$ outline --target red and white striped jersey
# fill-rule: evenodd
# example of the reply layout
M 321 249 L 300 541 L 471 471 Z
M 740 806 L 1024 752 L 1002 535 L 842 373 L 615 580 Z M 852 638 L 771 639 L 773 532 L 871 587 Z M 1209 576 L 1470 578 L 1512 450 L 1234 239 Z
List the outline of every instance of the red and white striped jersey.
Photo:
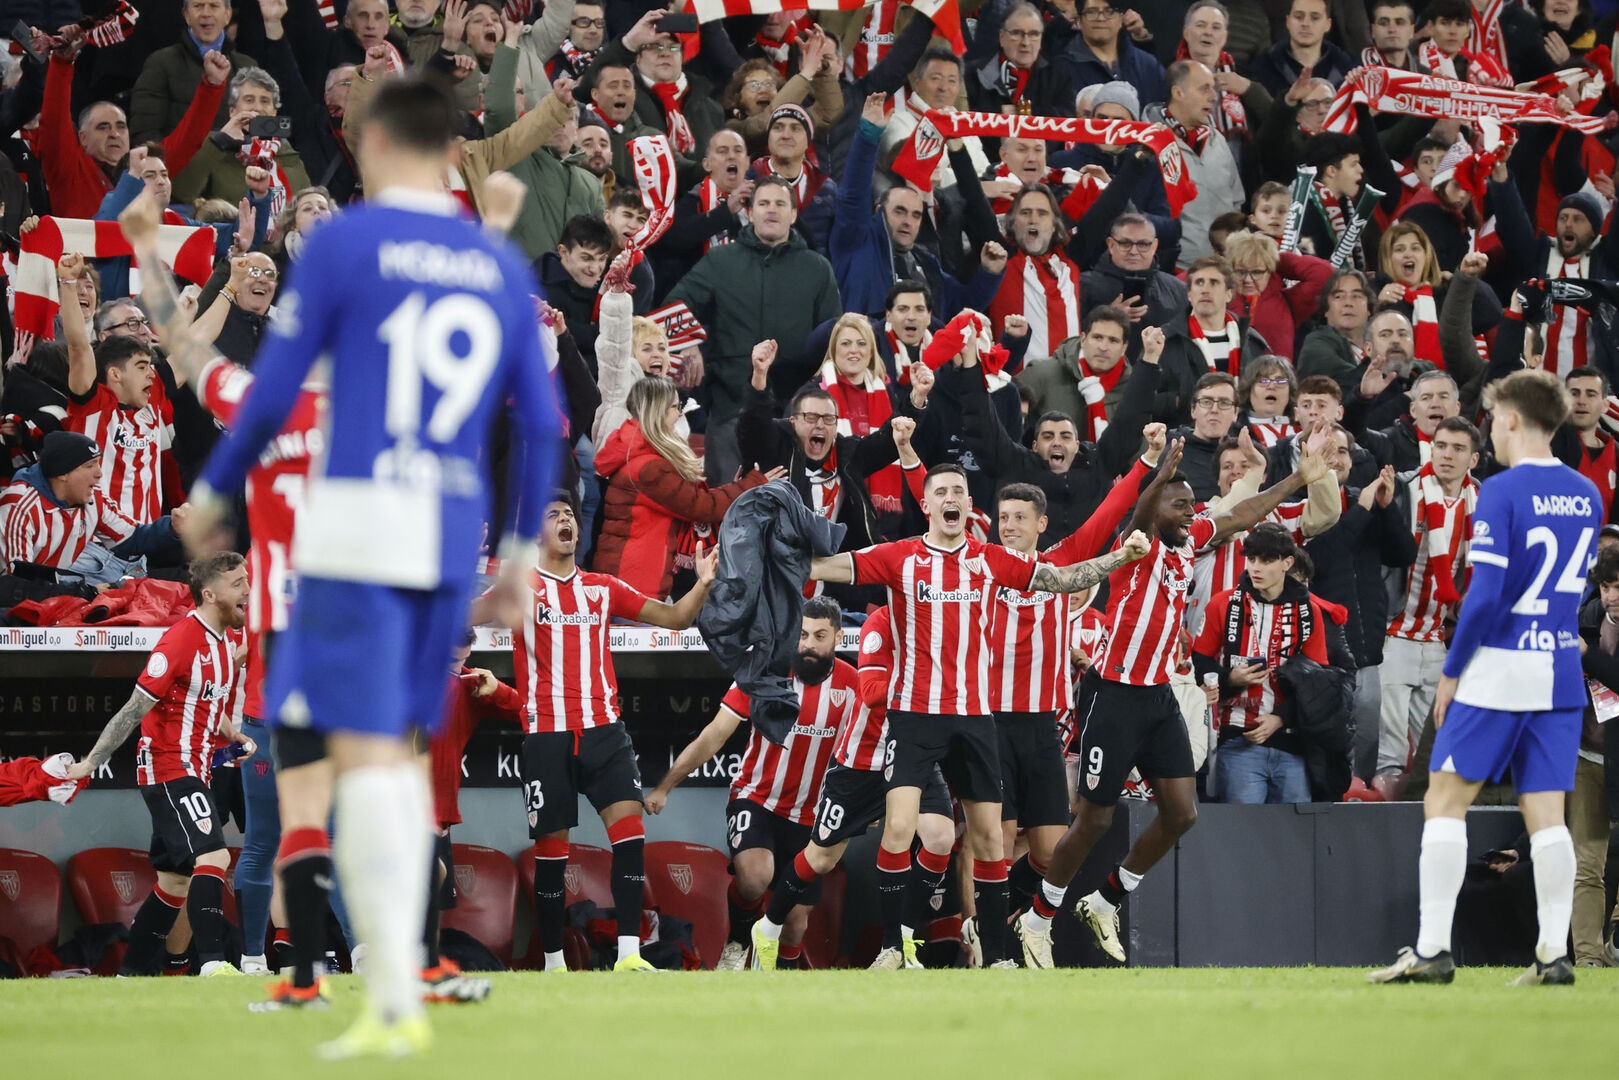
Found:
M 66 569 L 74 563 L 92 540 L 112 549 L 135 533 L 137 525 L 123 514 L 101 489 L 94 491 L 90 502 L 82 507 L 60 507 L 23 476 L 19 476 L 0 493 L 0 548 L 7 571 L 18 561 Z
M 967 538 L 952 550 L 939 549 L 918 537 L 876 545 L 851 553 L 855 583 L 885 585 L 898 648 L 898 659 L 891 682 L 888 708 L 935 715 L 989 715 L 989 699 L 989 633 L 996 586 L 1027 590 L 1037 565 L 1036 559 L 1013 550 Z
M 125 408 L 105 385 L 98 382 L 87 401 L 70 399 L 65 429 L 82 432 L 103 448 L 101 487 L 124 514 L 137 524 L 150 524 L 163 515 L 162 454 L 173 445 L 173 411 L 160 378 L 154 378 L 149 403 L 139 409 Z
M 849 724 L 860 704 L 855 669 L 842 660 L 834 660 L 833 671 L 824 682 L 809 687 L 795 679 L 793 685 L 800 702 L 799 717 L 782 745 L 774 743 L 752 727 L 738 775 L 731 785 L 731 800 L 747 799 L 786 819 L 805 825 L 812 824 L 825 772 L 841 733 Z M 745 720 L 749 717 L 750 698 L 734 683 L 720 705 Z
M 1071 615 L 1068 645 L 1070 649 L 1083 650 L 1096 664 L 1106 652 L 1108 624 L 1103 614 L 1090 605 Z M 1056 720 L 1061 746 L 1068 747 L 1077 731 L 1077 724 L 1074 714 L 1074 705 L 1057 710 Z M 1077 673 L 1071 681 L 1073 700 L 1077 702 L 1079 686 L 1083 676 Z
M 1245 568 L 1242 543 L 1246 535 L 1245 531 L 1214 547 L 1201 549 L 1195 554 L 1193 591 L 1188 600 L 1185 622 L 1187 631 L 1195 638 L 1201 629 L 1204 609 L 1212 595 L 1236 588 Z M 1305 543 L 1302 521 L 1307 504 L 1303 500 L 1279 506 L 1265 517 L 1265 521 L 1281 524 L 1288 529 L 1296 544 Z M 1206 503 L 1196 507 L 1199 514 L 1206 512 Z
M 835 761 L 850 769 L 877 771 L 885 766 L 885 745 L 887 740 L 886 701 L 868 705 L 862 697 L 854 719 L 841 730 L 834 752 Z M 880 607 L 869 614 L 862 626 L 858 659 L 858 674 L 861 681 L 876 677 L 887 683 L 892 674 L 895 648 L 893 624 L 887 607 Z
M 1255 442 L 1267 450 L 1290 436 L 1297 434 L 1299 429 L 1292 419 L 1284 415 L 1268 418 L 1263 418 L 1249 413 L 1245 421 Z
M 1107 617 L 1107 647 L 1100 669 L 1103 679 L 1128 685 L 1161 685 L 1169 682 L 1176 663 L 1177 640 L 1182 630 L 1187 599 L 1193 582 L 1194 551 L 1209 544 L 1217 529 L 1211 517 L 1201 515 L 1192 519 L 1187 544 L 1175 549 L 1168 548 L 1156 533 L 1151 537 L 1151 547 L 1144 558 L 1116 570 L 1110 577 L 1110 599 Z
M 250 545 L 248 567 L 252 590 L 249 601 L 248 626 L 257 646 L 264 633 L 286 629 L 297 583 L 290 560 L 296 517 L 302 505 L 308 474 L 313 460 L 324 452 L 325 435 L 320 426 L 326 395 L 307 388 L 301 392 L 283 429 L 267 446 L 246 478 L 246 496 Z M 255 379 L 250 371 L 222 357 L 217 357 L 205 367 L 198 382 L 202 405 L 228 428 Z M 263 649 L 256 648 L 250 652 L 245 709 L 247 715 L 262 719 Z
M 194 610 L 163 634 L 136 683 L 137 689 L 157 703 L 143 718 L 137 752 L 137 783 L 143 787 L 188 776 L 207 782 L 211 774 L 210 759 L 223 721 L 239 719 L 244 693 L 243 666 L 237 660 L 246 647 L 245 633 L 242 629 L 214 630 Z
M 614 576 L 577 570 L 564 579 L 536 569 L 532 576 L 532 616 L 514 630 L 513 643 L 516 687 L 525 702 L 525 725 L 528 733 L 587 730 L 619 721 L 616 674 L 608 646 L 608 634 L 611 618 L 638 619 L 649 598 Z
M 1421 642 L 1442 641 L 1444 621 L 1452 611 L 1451 606 L 1438 598 L 1436 575 L 1432 565 L 1428 539 L 1428 525 L 1418 510 L 1420 476 L 1410 481 L 1411 511 L 1408 522 L 1417 540 L 1417 557 L 1407 572 L 1405 594 L 1389 625 L 1388 635 Z M 1472 519 L 1467 507 L 1467 492 L 1443 502 L 1446 518 L 1450 523 L 1449 557 L 1454 572 L 1464 567 L 1472 530 Z M 1465 592 L 1465 575 L 1461 587 Z
M 864 78 L 884 57 L 896 39 L 896 18 L 901 6 L 901 0 L 879 0 L 865 9 L 866 17 L 859 36 L 851 49 L 847 65 L 847 72 L 851 80 Z
M 1548 307 L 1551 317 L 1543 325 L 1543 369 L 1560 378 L 1575 369 L 1587 365 L 1591 330 L 1589 313 L 1581 307 L 1551 303 Z M 1555 236 L 1544 273 L 1544 278 L 1590 278 L 1591 260 L 1589 251 L 1577 257 L 1565 260 L 1557 249 Z

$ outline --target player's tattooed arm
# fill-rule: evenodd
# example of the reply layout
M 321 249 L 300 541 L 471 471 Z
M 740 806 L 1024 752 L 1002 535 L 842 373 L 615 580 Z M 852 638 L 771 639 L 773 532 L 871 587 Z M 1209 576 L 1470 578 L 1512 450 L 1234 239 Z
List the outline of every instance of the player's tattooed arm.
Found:
M 1057 567 L 1044 563 L 1038 565 L 1031 580 L 1031 589 L 1060 593 L 1082 592 L 1097 585 L 1116 569 L 1143 557 L 1150 548 L 1150 542 L 1141 531 L 1133 531 L 1121 546 L 1113 551 L 1082 563 L 1065 567 Z
M 144 717 L 156 704 L 155 700 L 138 688 L 133 691 L 125 704 L 109 721 L 89 754 L 67 770 L 67 778 L 74 780 L 88 778 L 109 759 L 112 753 L 127 740 L 129 736 L 140 724 Z
M 181 302 L 168 272 L 142 273 L 142 298 L 155 331 L 168 351 L 168 360 L 179 382 L 195 382 L 206 364 L 217 355 L 211 344 L 223 324 L 223 313 L 212 310 L 194 324 L 189 311 Z M 138 263 L 155 267 L 161 266 L 157 245 L 157 234 L 162 212 L 149 192 L 142 192 L 119 216 L 119 223 Z M 229 303 L 222 298 L 215 303 L 214 308 Z
M 1241 502 L 1213 518 L 1217 530 L 1209 545 L 1213 546 L 1235 534 L 1248 530 L 1261 521 L 1299 489 L 1322 480 L 1330 468 L 1325 457 L 1329 429 L 1322 425 L 1311 431 L 1306 441 L 1296 471 L 1276 484 Z

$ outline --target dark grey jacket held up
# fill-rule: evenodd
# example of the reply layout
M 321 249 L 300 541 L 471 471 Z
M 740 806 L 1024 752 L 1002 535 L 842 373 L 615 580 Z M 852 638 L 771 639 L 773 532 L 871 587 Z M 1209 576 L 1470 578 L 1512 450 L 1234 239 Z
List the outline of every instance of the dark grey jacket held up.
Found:
M 796 653 L 802 617 L 803 589 L 808 580 L 811 558 L 830 556 L 839 550 L 846 528 L 811 511 L 788 481 L 778 480 L 746 491 L 734 501 L 720 524 L 717 578 L 696 623 L 712 658 L 751 699 L 750 720 L 758 731 L 777 744 L 783 743 L 798 716 L 799 703 L 792 686 L 791 663 Z

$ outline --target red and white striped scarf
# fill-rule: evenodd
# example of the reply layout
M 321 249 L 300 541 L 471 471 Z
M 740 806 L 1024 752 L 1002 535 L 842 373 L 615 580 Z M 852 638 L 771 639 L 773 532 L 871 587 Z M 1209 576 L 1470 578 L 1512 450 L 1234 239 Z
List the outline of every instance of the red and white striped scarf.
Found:
M 1228 315 L 1225 331 L 1226 342 L 1223 346 L 1211 343 L 1198 317 L 1193 313 L 1188 320 L 1190 336 L 1202 354 L 1211 371 L 1219 371 L 1235 376 L 1240 375 L 1242 352 L 1242 335 L 1238 321 Z
M 1246 419 L 1250 433 L 1256 442 L 1266 449 L 1274 446 L 1283 440 L 1298 433 L 1299 429 L 1292 419 L 1284 414 L 1273 417 L 1260 417 L 1250 413 Z
M 238 160 L 246 167 L 256 166 L 267 170 L 271 176 L 271 214 L 276 215 L 284 209 L 290 193 L 290 185 L 285 172 L 277 161 L 277 155 L 281 146 L 280 139 L 251 137 L 243 142 L 237 152 Z
M 851 50 L 847 63 L 847 73 L 851 80 L 863 78 L 879 63 L 893 45 L 896 34 L 896 18 L 901 5 L 900 0 L 878 0 L 866 9 L 866 16 L 859 36 Z
M 533 0 L 505 0 L 503 12 L 505 18 L 515 23 L 522 23 L 527 21 L 533 9 Z
M 718 208 L 727 198 L 717 187 L 711 178 L 705 178 L 695 190 L 703 214 L 709 213 Z M 712 236 L 704 242 L 703 250 L 705 254 L 713 247 L 734 241 L 728 231 L 723 231 Z M 748 223 L 748 213 L 744 209 L 738 216 L 744 226 Z
M 1525 122 L 1555 123 L 1591 134 L 1601 133 L 1611 125 L 1607 118 L 1578 113 L 1560 114 L 1552 97 L 1462 81 L 1441 76 L 1382 67 L 1368 67 L 1354 80 L 1346 79 L 1329 108 L 1323 130 L 1353 133 L 1358 123 L 1354 105 L 1367 104 L 1373 112 L 1455 119 L 1473 124 L 1485 117 L 1497 119 L 1504 125 Z
M 990 315 L 998 333 L 1004 326 L 1007 315 L 1021 314 L 1028 320 L 1030 328 L 1027 360 L 1031 361 L 1052 355 L 1061 343 L 1080 333 L 1079 269 L 1061 250 L 1035 256 L 1019 250 L 1010 260 L 990 309 Z
M 132 251 L 117 221 L 95 221 L 43 216 L 35 228 L 21 237 L 17 268 L 13 278 L 15 328 L 41 339 L 53 339 L 54 321 L 58 311 L 57 260 L 65 253 L 80 253 L 91 259 L 132 257 Z M 179 275 L 199 285 L 205 284 L 212 270 L 216 233 L 208 226 L 159 225 L 157 243 L 161 260 Z
M 563 40 L 559 48 L 558 55 L 547 68 L 547 73 L 553 80 L 564 74 L 577 79 L 589 68 L 601 51 L 600 48 L 593 50 L 581 50 L 569 39 Z
M 1501 14 L 1506 0 L 1489 0 L 1482 12 L 1475 5 L 1471 12 L 1472 23 L 1467 43 L 1468 51 L 1493 58 L 1503 70 L 1509 68 L 1509 59 L 1501 22 Z
M 779 0 L 692 0 L 686 9 L 695 12 L 700 22 L 705 23 L 741 15 L 771 15 L 787 10 L 806 9 L 810 11 L 857 11 L 868 7 L 873 0 L 793 0 L 790 7 Z M 957 0 L 902 0 L 916 11 L 927 16 L 934 26 L 935 35 L 949 41 L 958 56 L 967 51 L 960 24 L 961 17 Z M 794 24 L 809 23 L 806 16 Z
M 622 134 L 624 129 L 622 124 L 613 121 L 596 105 L 593 103 L 587 108 L 600 120 L 601 124 L 613 132 Z
M 1098 442 L 1108 425 L 1105 399 L 1122 378 L 1126 365 L 1122 357 L 1110 370 L 1098 374 L 1092 371 L 1081 350 L 1077 359 L 1080 378 L 1077 385 L 1086 406 L 1087 418 L 1084 438 L 1092 442 Z
M 317 8 L 323 24 L 326 30 L 331 31 L 337 30 L 339 23 L 335 10 L 333 0 L 317 0 Z
M 655 83 L 641 75 L 642 84 L 657 98 L 664 110 L 666 126 L 671 144 L 676 152 L 690 155 L 696 148 L 696 141 L 691 127 L 683 111 L 683 104 L 688 92 L 688 82 L 683 72 L 673 83 Z
M 839 417 L 837 426 L 839 435 L 862 437 L 881 428 L 892 416 L 892 404 L 885 382 L 878 376 L 868 373 L 859 385 L 840 375 L 831 359 L 822 364 L 819 374 L 819 384 L 837 404 Z M 867 478 L 867 488 L 875 508 L 883 513 L 898 513 L 902 510 L 901 497 L 904 483 L 898 463 L 885 467 Z
M 1457 536 L 1466 537 L 1471 534 L 1471 520 L 1476 506 L 1478 486 L 1470 474 L 1465 478 L 1460 497 L 1453 501 L 1448 500 L 1431 462 L 1423 465 L 1418 474 L 1418 495 L 1417 520 L 1426 526 L 1425 545 L 1438 599 L 1449 606 L 1459 603 L 1461 598 L 1455 578 L 1455 568 L 1451 552 L 1453 543 Z
M 1425 284 L 1415 287 L 1405 287 L 1404 300 L 1412 306 L 1412 321 L 1415 338 L 1415 358 L 1432 363 L 1441 369 L 1445 367 L 1440 342 L 1437 323 L 1437 309 L 1432 286 Z
M 1064 168 L 1051 168 L 1033 183 L 1044 184 L 1055 193 L 1062 188 L 1072 188 L 1087 182 L 1101 190 L 1106 184 L 1102 184 L 1077 170 Z M 1005 214 L 1011 210 L 1012 197 L 1003 197 L 992 200 L 992 211 L 997 214 Z M 1023 182 L 1021 177 L 1014 177 L 1008 165 L 1003 162 L 997 165 L 993 172 L 993 179 L 1014 179 Z
M 1588 363 L 1589 313 L 1583 308 L 1571 305 L 1549 304 L 1551 316 L 1543 326 L 1544 352 L 1543 368 L 1560 379 L 1569 372 Z M 1558 251 L 1555 240 L 1548 256 L 1545 277 L 1588 279 L 1591 259 L 1589 251 L 1576 258 L 1565 260 Z
M 910 385 L 911 381 L 910 367 L 912 362 L 910 353 L 892 326 L 885 321 L 884 330 L 892 350 L 897 381 L 903 385 Z M 922 339 L 916 350 L 919 357 L 932 341 L 932 332 L 924 327 Z
M 86 36 L 90 44 L 100 47 L 109 47 L 124 41 L 138 21 L 139 13 L 127 0 L 118 0 L 115 9 L 97 19 L 94 24 L 86 29 Z

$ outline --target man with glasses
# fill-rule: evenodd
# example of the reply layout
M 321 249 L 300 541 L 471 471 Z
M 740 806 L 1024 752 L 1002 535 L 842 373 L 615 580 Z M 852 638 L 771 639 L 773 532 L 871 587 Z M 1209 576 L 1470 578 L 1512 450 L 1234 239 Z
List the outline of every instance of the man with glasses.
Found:
M 1205 503 L 1219 494 L 1218 458 L 1220 443 L 1230 434 L 1237 419 L 1237 378 L 1223 371 L 1211 371 L 1196 380 L 1190 403 L 1191 425 L 1170 432 L 1169 437 L 1183 442 L 1180 470 L 1192 490 L 1196 502 Z
M 1348 72 L 1356 66 L 1352 57 L 1325 37 L 1333 25 L 1327 0 L 1291 0 L 1285 21 L 1286 35 L 1269 48 L 1255 56 L 1251 64 L 1250 77 L 1259 83 L 1275 97 L 1282 97 L 1307 68 L 1314 77 L 1326 79 L 1335 86 L 1340 85 Z
M 1045 31 L 1043 18 L 1035 6 L 1019 0 L 1004 17 L 999 34 L 999 53 L 968 73 L 968 99 L 974 111 L 1067 117 L 1072 115 L 1075 93 L 1069 74 L 1063 66 L 1052 63 L 1040 55 Z M 992 155 L 997 151 L 996 141 L 985 139 L 985 151 Z
M 606 18 L 604 5 L 597 3 L 574 3 L 572 9 L 568 33 L 555 54 L 546 62 L 545 69 L 550 83 L 563 76 L 579 79 L 597 57 L 605 39 Z
M 1178 278 L 1157 268 L 1159 241 L 1154 223 L 1145 215 L 1129 212 L 1117 216 L 1113 221 L 1106 244 L 1106 251 L 1081 278 L 1081 307 L 1087 311 L 1104 304 L 1117 304 L 1125 308 L 1132 320 L 1129 335 L 1132 353 L 1139 349 L 1141 328 L 1149 326 L 1162 327 L 1187 307 L 1187 287 Z
M 1152 53 L 1137 47 L 1123 30 L 1124 10 L 1107 0 L 1081 0 L 1078 6 L 1079 33 L 1073 37 L 1059 55 L 1058 60 L 1067 70 L 1076 90 L 1086 86 L 1114 81 L 1123 81 L 1133 85 L 1142 101 L 1160 101 L 1165 97 L 1164 70 Z
M 97 341 L 103 341 L 111 337 L 129 337 L 149 345 L 156 344 L 157 338 L 147 317 L 130 297 L 102 303 L 96 317 Z

